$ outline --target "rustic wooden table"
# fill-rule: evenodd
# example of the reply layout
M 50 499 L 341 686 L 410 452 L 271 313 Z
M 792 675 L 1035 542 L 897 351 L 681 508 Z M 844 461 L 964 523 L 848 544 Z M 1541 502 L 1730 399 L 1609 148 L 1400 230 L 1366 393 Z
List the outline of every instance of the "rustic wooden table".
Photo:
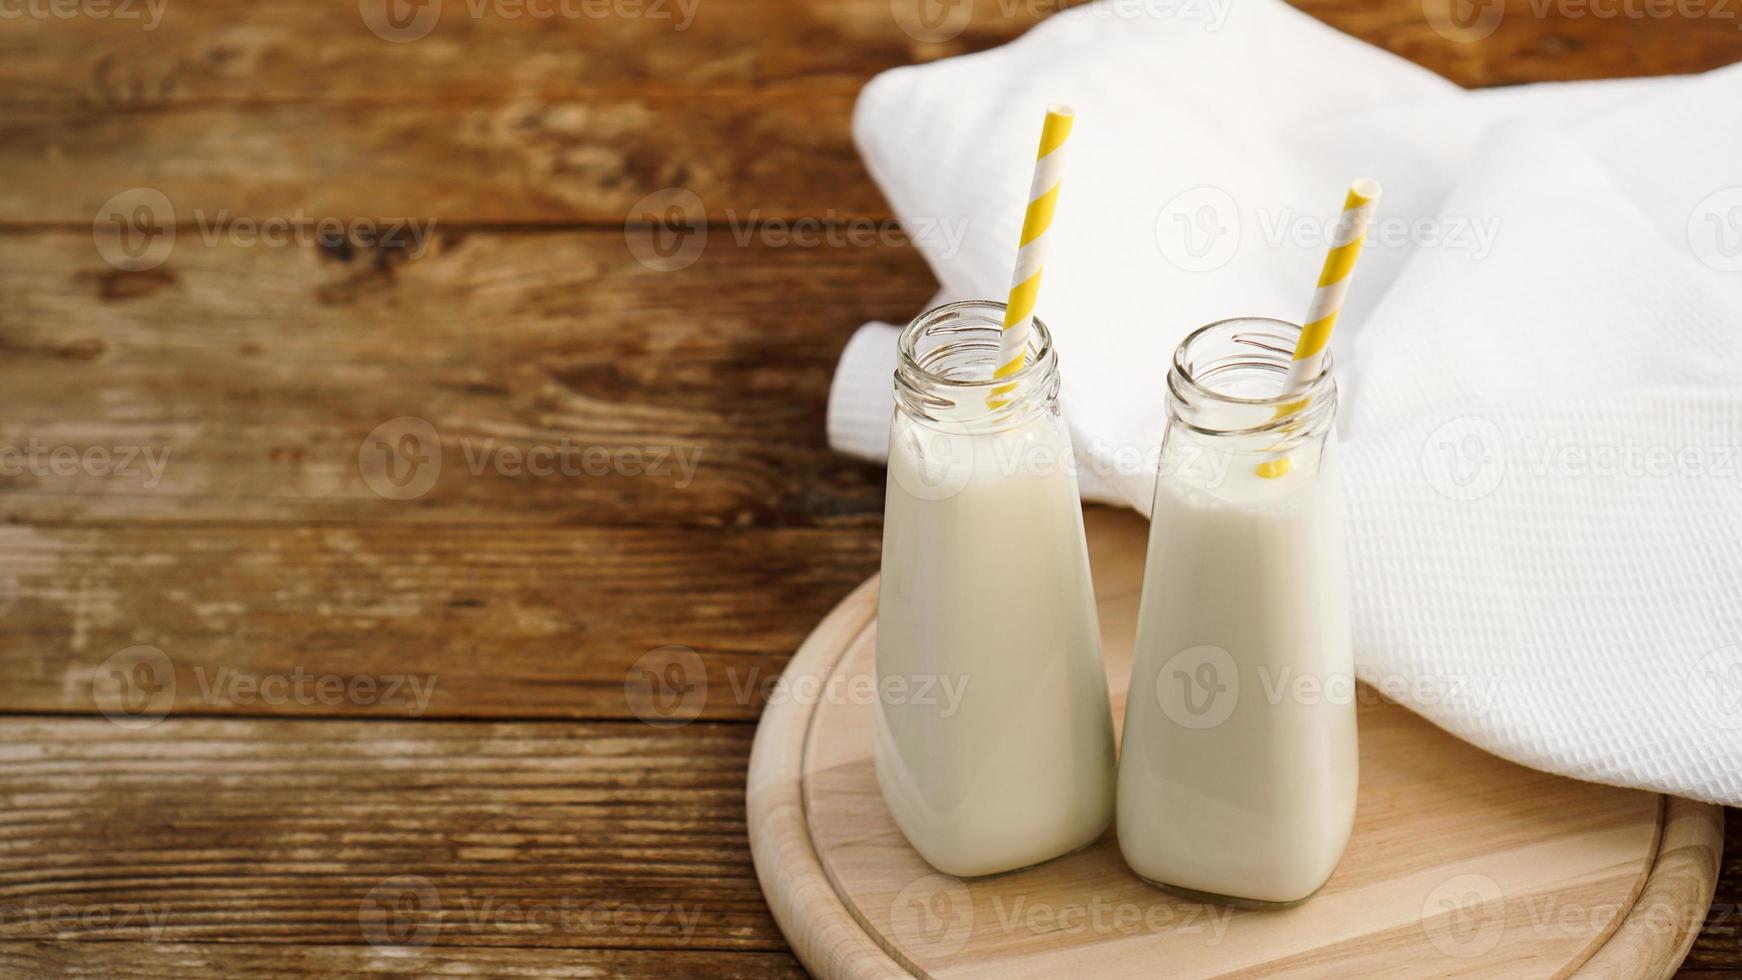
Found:
M 829 368 L 861 321 L 911 315 L 934 289 L 919 253 L 887 235 L 802 246 L 780 236 L 796 222 L 887 218 L 847 136 L 854 93 L 876 71 L 1007 42 L 1057 5 L 1051 0 L 979 0 L 970 10 L 914 0 L 340 0 L 30 0 L 0 22 L 0 610 L 0 977 L 473 976 L 754 976 L 799 974 L 760 897 L 744 838 L 743 789 L 748 748 L 772 679 L 811 624 L 877 565 L 882 472 L 831 454 L 821 431 Z M 1742 58 L 1742 34 L 1716 3 L 1705 16 L 1598 17 L 1605 0 L 1433 9 L 1433 0 L 1310 0 L 1309 13 L 1470 85 L 1705 70 Z M 1732 810 L 1726 873 L 1688 974 L 1742 972 L 1742 822 Z M 624 224 L 689 202 L 709 234 Z

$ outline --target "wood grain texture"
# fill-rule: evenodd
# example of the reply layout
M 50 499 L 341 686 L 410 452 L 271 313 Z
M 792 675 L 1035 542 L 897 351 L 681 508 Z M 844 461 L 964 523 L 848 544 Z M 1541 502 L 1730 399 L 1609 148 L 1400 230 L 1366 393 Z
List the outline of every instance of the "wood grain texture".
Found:
M 822 612 L 875 565 L 882 473 L 825 451 L 820 427 L 829 366 L 858 322 L 914 313 L 934 285 L 912 250 L 745 249 L 731 243 L 734 221 L 888 213 L 851 149 L 847 126 L 853 93 L 879 70 L 1004 44 L 1064 3 L 974 0 L 960 34 L 938 44 L 903 33 L 890 0 L 702 0 L 687 31 L 653 16 L 517 18 L 450 0 L 428 38 L 398 45 L 372 35 L 352 2 L 174 0 L 158 28 L 101 17 L 0 19 L 0 446 L 40 436 L 53 445 L 174 447 L 161 483 L 79 472 L 0 475 L 0 711 L 92 712 L 89 666 L 107 643 L 160 643 L 181 669 L 232 666 L 253 674 L 440 671 L 431 711 L 452 715 L 630 717 L 623 671 L 655 642 L 693 645 L 712 682 L 695 725 L 576 725 L 576 741 L 544 740 L 555 761 L 509 760 L 518 726 L 402 723 L 388 705 L 178 700 L 177 712 L 366 715 L 363 727 L 336 721 L 171 721 L 134 733 L 97 721 L 26 718 L 1 721 L 0 910 L 49 895 L 84 904 L 177 896 L 175 938 L 155 943 L 78 926 L 51 936 L 0 931 L 0 977 L 407 976 L 787 976 L 797 971 L 762 909 L 744 854 L 740 776 L 749 736 L 704 720 L 751 718 L 752 701 L 716 701 L 719 670 L 774 668 Z M 1302 0 L 1308 13 L 1470 86 L 1700 70 L 1742 58 L 1732 18 L 1602 17 L 1593 3 L 1470 5 L 1503 13 L 1491 37 L 1469 42 L 1435 32 L 1423 0 Z M 497 899 L 533 896 L 586 875 L 609 900 L 645 865 L 676 895 L 673 862 L 695 867 L 729 908 L 704 921 L 714 948 L 619 948 L 630 936 L 548 938 L 551 945 L 454 946 L 455 929 L 416 958 L 379 955 L 359 933 L 356 892 L 402 858 L 441 868 L 441 881 Z M 530 447 L 566 437 L 601 447 L 691 446 L 704 461 L 685 490 L 621 472 L 553 481 L 465 470 L 465 440 Z M 311 218 L 373 216 L 437 221 L 435 247 L 421 258 L 349 241 L 328 249 L 204 246 L 200 226 L 299 212 Z M 358 448 L 372 425 L 411 413 L 439 426 L 443 475 L 416 500 L 383 501 L 359 479 Z M 167 263 L 123 274 L 102 261 L 90 237 L 100 204 L 138 185 L 168 191 L 180 235 Z M 644 194 L 670 185 L 697 191 L 711 238 L 694 267 L 660 275 L 632 261 L 623 232 Z M 1731 811 L 1722 879 L 1683 976 L 1742 975 L 1742 817 Z M 477 841 L 516 815 L 553 818 L 532 831 Z M 720 790 L 684 783 L 666 768 L 732 774 Z M 614 756 L 622 731 L 639 733 L 645 764 Z M 674 830 L 663 802 L 639 808 L 651 786 L 684 804 Z M 827 527 L 816 539 L 722 528 Z M 643 845 L 675 833 L 674 862 Z M 579 775 L 595 741 L 611 764 Z M 589 851 L 576 826 L 615 849 Z
M 1665 800 L 1664 823 L 1656 863 L 1636 903 L 1637 914 L 1629 914 L 1609 940 L 1579 969 L 1578 978 L 1666 977 L 1673 974 L 1683 962 L 1709 911 L 1718 877 L 1723 837 L 1724 809 L 1677 798 Z
M 87 940 L 409 947 L 555 947 L 779 952 L 783 947 L 758 893 L 745 841 L 743 793 L 751 728 L 700 724 L 669 732 L 638 724 L 504 724 L 407 722 L 170 720 L 140 733 L 97 719 L 0 718 L 0 941 Z
M 1724 809 L 1725 837 L 1718 883 L 1710 907 L 1706 910 L 1704 924 L 1683 965 L 1683 974 L 1742 976 L 1742 809 L 1728 807 Z
M 89 225 L 112 194 L 140 186 L 165 192 L 182 221 L 194 212 L 240 218 L 372 215 L 453 223 L 623 223 L 649 192 L 678 185 L 697 193 L 714 221 L 728 212 L 780 217 L 888 214 L 846 139 L 857 84 L 892 65 L 994 46 L 1018 35 L 1061 3 L 988 0 L 941 6 L 967 14 L 960 33 L 936 45 L 908 33 L 924 0 L 759 3 L 754 0 L 696 0 L 690 28 L 676 31 L 678 0 L 666 4 L 673 16 L 501 17 L 496 0 L 448 0 L 429 35 L 398 45 L 373 35 L 351 4 L 323 11 L 282 1 L 260 6 L 229 0 L 189 14 L 173 3 L 155 31 L 112 18 L 26 19 L 8 22 L 0 103 L 11 105 L 0 124 L 0 223 Z M 1614 16 L 1620 0 L 1496 0 L 1472 6 L 1463 0 L 1313 0 L 1302 7 L 1332 24 L 1471 86 L 1707 69 L 1742 57 L 1736 17 Z M 1481 38 L 1446 27 L 1438 5 L 1471 13 Z
M 1719 835 L 1716 807 L 1681 804 L 1673 830 L 1661 839 L 1663 797 L 1568 780 L 1511 765 L 1451 737 L 1396 704 L 1370 697 L 1362 701 L 1361 797 L 1350 845 L 1330 882 L 1307 904 L 1282 912 L 1221 910 L 1165 895 L 1128 872 L 1111 833 L 1089 848 L 1028 870 L 964 881 L 934 873 L 906 843 L 881 801 L 871 759 L 872 706 L 844 696 L 774 716 L 777 727 L 757 741 L 749 801 L 758 870 L 782 928 L 807 966 L 824 978 L 886 975 L 883 963 L 815 959 L 818 929 L 839 933 L 857 925 L 914 975 L 941 977 L 1220 975 L 1551 976 L 1572 973 L 1613 942 L 1623 944 L 1583 976 L 1658 976 L 1677 963 L 1699 924 L 1687 914 L 1710 899 Z M 1145 541 L 1143 522 L 1127 512 L 1093 511 L 1088 530 L 1114 716 L 1122 717 Z M 854 678 L 872 676 L 875 595 L 870 583 L 850 596 L 809 642 L 797 666 L 849 691 Z M 802 819 L 795 819 L 781 792 L 802 792 Z M 827 886 L 835 902 L 798 896 Z M 804 845 L 814 849 L 815 871 L 802 862 Z M 780 739 L 802 734 L 802 751 Z
M 420 102 L 443 105 L 662 91 L 735 94 L 854 93 L 867 78 L 889 67 L 978 51 L 1007 42 L 1075 0 L 962 0 L 924 12 L 906 0 L 628 0 L 562 5 L 554 0 L 444 0 L 428 33 L 416 41 L 394 44 L 371 32 L 360 5 L 310 5 L 288 0 L 211 0 L 195 5 L 171 4 L 150 31 L 144 18 L 20 18 L 0 34 L 0 103 L 103 109 L 286 102 L 374 105 Z M 1704 16 L 1686 16 L 1662 5 L 1499 0 L 1458 9 L 1441 0 L 1299 0 L 1293 5 L 1338 29 L 1414 61 L 1467 87 L 1708 70 L 1742 58 L 1737 13 L 1715 2 Z
M 0 943 L 0 976 L 49 980 L 155 980 L 169 976 L 179 980 L 301 980 L 308 977 L 367 977 L 394 980 L 459 977 L 469 980 L 592 980 L 605 977 L 627 980 L 667 980 L 675 976 L 705 980 L 801 980 L 807 975 L 789 954 L 698 951 L 430 947 L 413 955 L 355 946 L 59 942 Z
M 107 112 L 70 116 L 60 108 L 9 108 L 0 122 L 0 165 L 15 176 L 0 187 L 0 223 L 88 228 L 112 195 L 141 186 L 165 193 L 179 222 L 229 222 L 245 218 L 370 216 L 452 224 L 623 225 L 643 197 L 662 188 L 681 185 L 699 195 L 709 219 L 841 215 L 888 215 L 845 137 L 853 98 L 848 94 L 796 94 L 770 101 L 747 95 L 694 96 L 651 93 L 614 99 L 542 100 L 456 107 L 284 105 Z
M 781 669 L 812 622 L 877 566 L 875 533 L 796 529 L 723 530 L 433 527 L 26 528 L 0 526 L 0 604 L 8 628 L 0 632 L 0 711 L 89 713 L 110 710 L 147 720 L 165 714 L 367 715 L 380 717 L 647 718 L 676 725 L 693 718 L 754 720 Z M 162 651 L 136 675 L 138 644 Z M 694 653 L 667 658 L 656 651 L 676 646 Z
M 310 101 L 367 105 L 413 102 L 440 104 L 658 91 L 776 95 L 825 91 L 851 95 L 872 75 L 890 66 L 931 60 L 1004 43 L 1066 3 L 1017 4 L 970 0 L 971 15 L 957 36 L 938 43 L 904 34 L 888 0 L 771 3 L 766 0 L 621 0 L 614 3 L 550 0 L 443 0 L 427 34 L 415 41 L 393 43 L 374 33 L 362 12 L 380 10 L 380 2 L 314 5 L 288 0 L 207 0 L 199 4 L 171 4 L 150 31 L 144 17 L 16 20 L 0 38 L 0 101 L 19 104 L 120 108 Z
M 0 519 L 44 521 L 124 520 L 707 524 L 875 523 L 881 515 L 882 469 L 838 456 L 826 447 L 823 418 L 832 366 L 850 333 L 866 320 L 916 311 L 935 288 L 915 251 L 890 245 L 801 248 L 739 243 L 727 230 L 710 236 L 692 266 L 666 273 L 648 269 L 631 254 L 622 231 L 536 234 L 438 229 L 435 241 L 414 261 L 367 249 L 209 244 L 196 232 L 179 235 L 166 263 L 148 272 L 124 273 L 103 263 L 89 233 L 0 234 L 0 447 L 29 448 L 143 447 L 165 462 L 156 480 L 142 457 L 131 473 L 0 456 Z M 440 441 L 439 473 L 422 496 L 384 500 L 358 468 L 364 441 L 377 426 L 404 415 L 428 419 Z M 537 476 L 519 453 L 569 448 L 568 470 L 550 458 Z
M 823 975 L 900 978 L 907 972 L 863 932 L 830 884 L 809 835 L 801 783 L 792 774 L 803 770 L 806 735 L 816 706 L 798 699 L 771 704 L 759 723 L 747 780 L 747 818 L 752 854 L 760 882 L 780 884 L 763 892 L 796 955 L 812 970 Z M 819 623 L 796 653 L 784 676 L 819 690 L 832 671 L 841 648 L 866 629 L 875 613 L 875 579 L 862 584 Z

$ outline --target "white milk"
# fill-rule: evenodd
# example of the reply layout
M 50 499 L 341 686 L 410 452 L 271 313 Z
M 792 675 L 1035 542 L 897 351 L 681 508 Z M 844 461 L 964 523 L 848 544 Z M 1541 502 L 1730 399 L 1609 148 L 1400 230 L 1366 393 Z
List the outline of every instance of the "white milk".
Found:
M 1172 418 L 1157 485 L 1119 769 L 1117 837 L 1127 863 L 1147 880 L 1173 888 L 1256 903 L 1291 903 L 1306 899 L 1329 878 L 1347 843 L 1355 809 L 1358 759 L 1342 498 L 1334 437 L 1320 434 L 1291 456 L 1293 467 L 1283 478 L 1262 479 L 1254 471 L 1262 442 L 1196 432 Z
M 892 425 L 876 656 L 879 691 L 876 745 L 877 771 L 884 798 L 908 842 L 937 870 L 960 876 L 991 874 L 1031 865 L 1089 844 L 1105 830 L 1112 816 L 1115 772 L 1111 719 L 1071 445 L 1048 391 L 1043 406 L 1015 423 L 920 418 L 903 408 Z M 963 398 L 969 416 L 980 393 Z

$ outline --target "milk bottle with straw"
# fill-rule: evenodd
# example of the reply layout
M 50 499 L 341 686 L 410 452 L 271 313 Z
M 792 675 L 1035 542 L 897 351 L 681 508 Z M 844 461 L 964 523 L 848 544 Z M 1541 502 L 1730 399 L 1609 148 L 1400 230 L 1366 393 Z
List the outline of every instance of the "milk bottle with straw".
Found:
M 1112 726 L 1071 446 L 1058 406 L 1059 368 L 1048 328 L 1032 315 L 1071 117 L 1069 108 L 1054 105 L 1047 114 L 1008 305 L 978 300 L 944 306 L 916 317 L 899 339 L 876 645 L 876 767 L 884 799 L 909 843 L 936 869 L 960 876 L 991 874 L 1035 864 L 1094 842 L 1111 820 L 1115 774 Z
M 1326 882 L 1341 857 L 1354 817 L 1358 759 L 1342 497 L 1334 432 L 1337 391 L 1326 346 L 1379 189 L 1371 180 L 1353 184 L 1304 327 L 1265 318 L 1227 319 L 1198 329 L 1179 346 L 1167 377 L 1168 426 L 1161 454 L 1118 774 L 1117 836 L 1125 860 L 1142 878 L 1195 897 L 1262 906 L 1302 902 Z

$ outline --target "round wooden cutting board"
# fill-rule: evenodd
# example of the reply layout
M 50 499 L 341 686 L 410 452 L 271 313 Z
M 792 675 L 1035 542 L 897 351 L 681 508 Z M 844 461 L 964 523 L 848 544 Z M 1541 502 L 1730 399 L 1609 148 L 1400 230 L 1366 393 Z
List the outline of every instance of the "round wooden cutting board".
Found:
M 1323 890 L 1300 907 L 1279 911 L 1235 910 L 1192 902 L 1149 887 L 1123 865 L 1111 831 L 1088 849 L 1033 868 L 988 878 L 958 879 L 933 872 L 907 844 L 882 802 L 872 765 L 872 690 L 876 579 L 853 592 L 815 629 L 790 664 L 756 734 L 748 783 L 748 827 L 761 887 L 789 943 L 818 977 L 1198 977 L 1230 974 L 1280 976 L 1656 977 L 1670 974 L 1684 957 L 1710 906 L 1722 843 L 1721 808 L 1547 775 L 1509 763 L 1469 746 L 1364 688 L 1360 710 L 1361 780 L 1356 825 L 1342 863 Z M 1136 515 L 1092 508 L 1088 528 L 1115 719 L 1122 718 L 1146 532 Z

